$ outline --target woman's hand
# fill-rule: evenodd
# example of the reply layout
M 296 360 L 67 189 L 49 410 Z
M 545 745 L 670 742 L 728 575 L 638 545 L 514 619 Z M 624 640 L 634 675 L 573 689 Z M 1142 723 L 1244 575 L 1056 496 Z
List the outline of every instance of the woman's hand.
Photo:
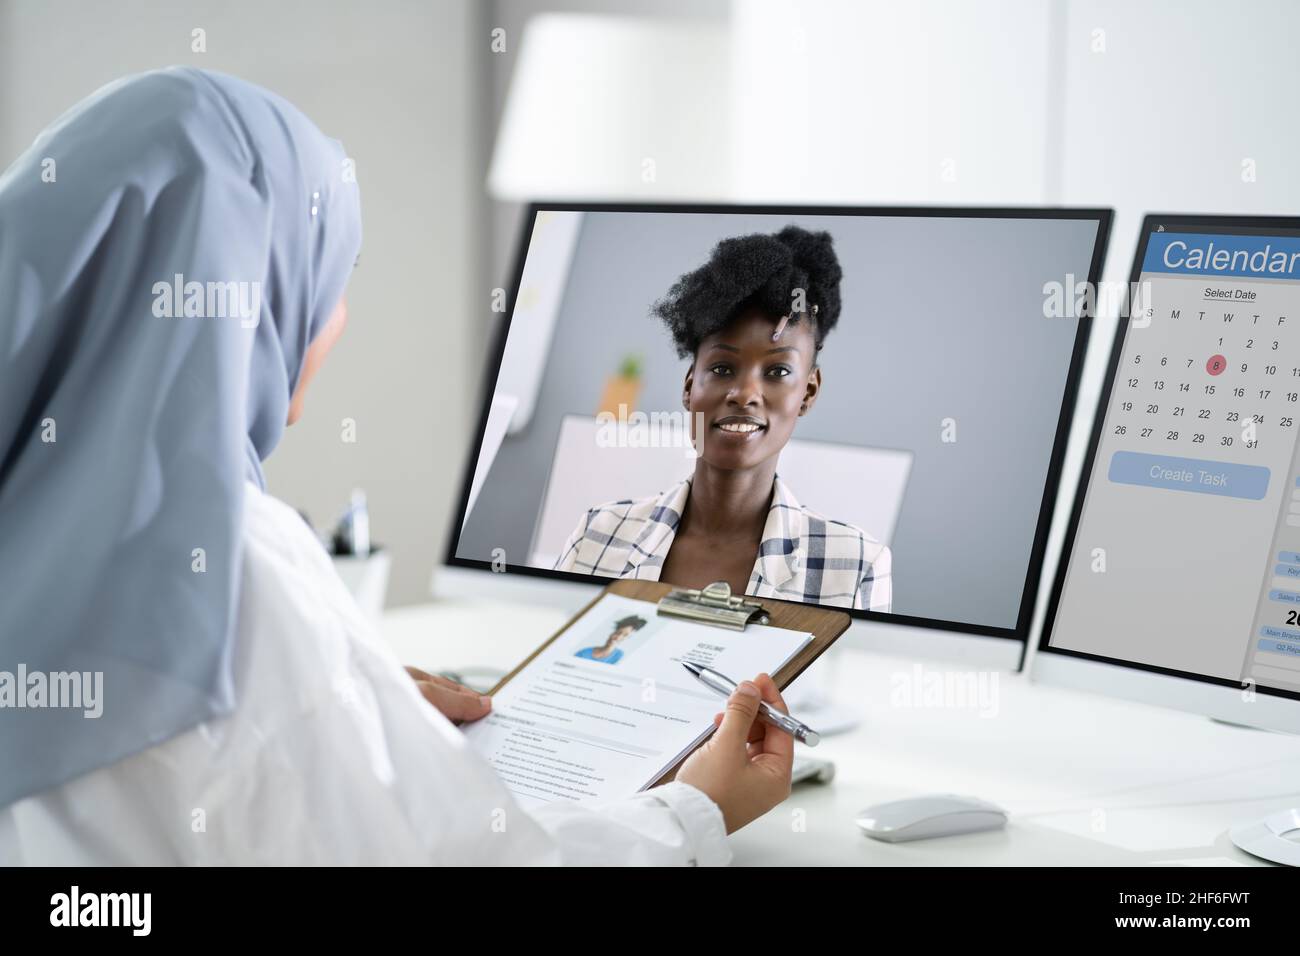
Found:
M 430 674 L 418 668 L 409 666 L 405 668 L 426 700 L 453 722 L 461 723 L 476 720 L 486 715 L 491 710 L 491 699 L 444 677 Z
M 795 740 L 788 734 L 757 719 L 760 698 L 783 713 L 789 713 L 774 682 L 768 674 L 760 674 L 753 682 L 743 681 L 727 702 L 725 712 L 714 717 L 716 732 L 687 759 L 676 776 L 676 780 L 692 785 L 710 797 L 721 808 L 727 832 L 734 832 L 774 807 L 790 794 Z

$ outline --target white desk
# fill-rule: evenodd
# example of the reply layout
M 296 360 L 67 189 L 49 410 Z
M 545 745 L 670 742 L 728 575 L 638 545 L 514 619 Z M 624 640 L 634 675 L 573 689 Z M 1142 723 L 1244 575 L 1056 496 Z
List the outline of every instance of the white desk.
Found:
M 838 772 L 832 784 L 797 784 L 789 800 L 732 837 L 737 864 L 878 865 L 1252 865 L 1262 862 L 1234 848 L 1226 834 L 1231 824 L 1300 802 L 1300 738 L 1221 725 L 1200 717 L 1035 685 L 1019 675 L 996 674 L 996 706 L 984 717 L 977 708 L 901 706 L 900 685 L 914 681 L 916 663 L 845 648 L 833 651 L 831 682 L 836 700 L 859 710 L 863 722 L 852 732 L 829 737 L 812 753 L 835 760 Z M 403 662 L 434 671 L 478 666 L 511 667 L 562 625 L 567 616 L 554 609 L 448 601 L 389 611 L 382 631 Z M 1004 831 L 893 845 L 866 839 L 852 823 L 855 812 L 873 803 L 930 792 L 968 793 L 998 802 L 1012 813 Z M 927 662 L 925 675 L 942 668 Z

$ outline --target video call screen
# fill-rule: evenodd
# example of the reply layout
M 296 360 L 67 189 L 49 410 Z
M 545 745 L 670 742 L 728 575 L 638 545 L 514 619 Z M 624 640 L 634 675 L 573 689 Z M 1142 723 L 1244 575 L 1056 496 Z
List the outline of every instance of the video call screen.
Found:
M 892 620 L 1021 638 L 1027 631 L 1088 323 L 1076 313 L 1074 289 L 1099 270 L 1109 214 L 1100 211 L 780 210 L 534 206 L 476 439 L 449 556 L 450 564 L 573 578 L 657 580 L 692 588 L 723 579 L 735 593 L 890 615 Z
M 1088 467 L 1086 488 L 1073 527 L 1049 648 L 1230 682 L 1300 693 L 1300 345 L 1300 229 L 1238 223 L 1173 221 L 1150 224 L 1134 273 L 1136 305 L 1116 344 Z

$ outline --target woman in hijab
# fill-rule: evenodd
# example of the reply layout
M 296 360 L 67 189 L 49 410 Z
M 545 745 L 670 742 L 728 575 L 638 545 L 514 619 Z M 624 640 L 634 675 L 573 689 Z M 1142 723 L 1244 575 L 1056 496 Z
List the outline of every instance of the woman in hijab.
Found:
M 760 697 L 784 709 L 772 679 L 762 675 L 731 698 L 714 734 L 670 784 L 600 807 L 550 805 L 526 814 L 451 722 L 487 712 L 467 689 L 418 673 L 418 687 L 371 630 L 305 522 L 264 490 L 261 464 L 302 410 L 304 389 L 347 322 L 344 289 L 360 248 L 359 192 L 343 150 L 286 101 L 231 76 L 174 67 L 113 83 L 64 115 L 0 179 L 0 829 L 0 863 L 723 863 L 730 858 L 725 836 L 783 800 L 790 788 L 791 739 L 754 720 Z M 75 686 L 81 707 L 58 705 Z

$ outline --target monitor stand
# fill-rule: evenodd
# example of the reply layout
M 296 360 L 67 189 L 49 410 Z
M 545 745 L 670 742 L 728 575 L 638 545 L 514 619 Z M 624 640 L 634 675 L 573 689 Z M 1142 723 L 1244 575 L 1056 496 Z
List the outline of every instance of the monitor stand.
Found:
M 1264 727 L 1238 722 L 1212 716 L 1208 718 L 1213 722 L 1226 726 L 1241 729 L 1268 732 L 1276 732 Z
M 1230 838 L 1237 847 L 1254 856 L 1273 862 L 1293 867 L 1300 866 L 1300 843 L 1293 839 L 1288 839 L 1286 835 L 1300 830 L 1300 807 L 1294 807 L 1272 813 L 1264 818 L 1233 826 L 1230 831 Z
M 1286 834 L 1300 830 L 1300 806 L 1271 813 L 1266 817 L 1235 825 L 1230 830 L 1230 839 L 1240 849 L 1252 855 L 1268 861 L 1290 866 L 1300 866 L 1300 840 L 1288 839 Z M 1273 732 L 1267 728 L 1211 717 L 1213 722 L 1234 728 L 1254 731 Z

